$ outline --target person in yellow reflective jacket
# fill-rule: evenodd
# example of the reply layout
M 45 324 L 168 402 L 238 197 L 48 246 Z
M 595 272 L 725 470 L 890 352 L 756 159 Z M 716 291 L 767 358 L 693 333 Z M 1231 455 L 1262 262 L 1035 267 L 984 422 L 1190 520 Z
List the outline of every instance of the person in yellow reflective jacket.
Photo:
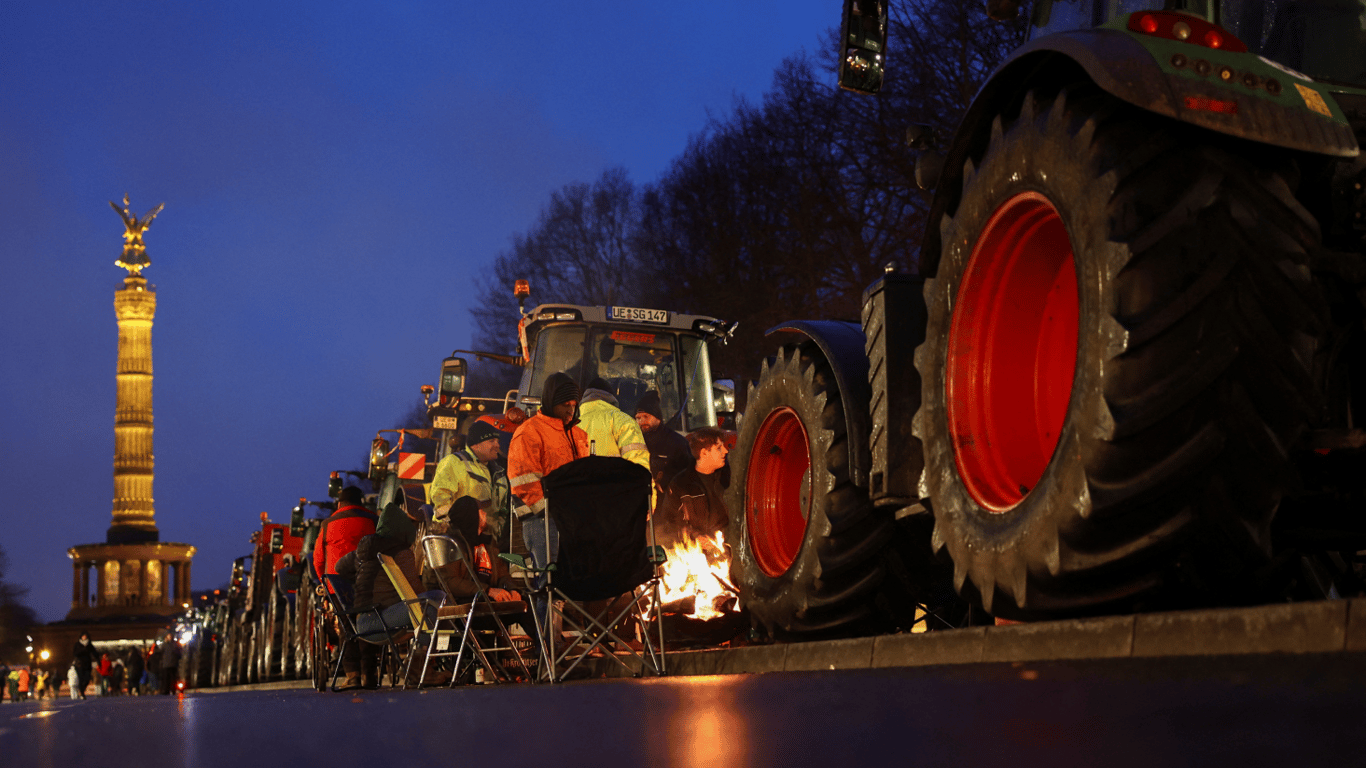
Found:
M 444 457 L 438 465 L 429 490 L 429 499 L 434 509 L 434 521 L 445 523 L 452 504 L 462 496 L 470 496 L 478 502 L 481 518 L 488 532 L 497 538 L 506 522 L 504 512 L 500 507 L 505 506 L 508 496 L 506 474 L 492 470 L 489 464 L 498 458 L 500 431 L 484 421 L 475 421 L 466 436 L 467 448 Z
M 610 391 L 610 385 L 601 378 L 595 378 L 583 392 L 579 407 L 581 428 L 587 433 L 591 451 L 600 456 L 619 456 L 649 469 L 650 457 L 642 430 L 633 417 L 620 410 L 617 399 Z

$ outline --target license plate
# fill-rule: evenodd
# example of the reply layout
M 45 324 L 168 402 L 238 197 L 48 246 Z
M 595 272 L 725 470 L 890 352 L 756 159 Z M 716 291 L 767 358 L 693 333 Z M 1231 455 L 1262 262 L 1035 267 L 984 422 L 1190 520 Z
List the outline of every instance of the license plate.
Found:
M 440 416 L 433 417 L 433 429 L 454 430 L 459 428 L 458 419 L 454 417 Z
M 669 311 L 663 310 L 613 306 L 608 308 L 608 318 L 611 320 L 665 324 L 669 323 Z

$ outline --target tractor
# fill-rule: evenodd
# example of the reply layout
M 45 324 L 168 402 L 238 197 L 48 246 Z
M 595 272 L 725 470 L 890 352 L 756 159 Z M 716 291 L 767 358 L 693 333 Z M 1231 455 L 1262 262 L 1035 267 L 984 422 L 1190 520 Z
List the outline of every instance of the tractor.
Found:
M 1032 620 L 1205 605 L 1234 605 L 1361 594 L 1361 551 L 1366 549 L 1366 433 L 1354 418 L 1366 405 L 1366 158 L 1366 5 L 1358 0 L 1035 0 L 989 0 L 988 13 L 1004 20 L 1028 13 L 1029 39 L 991 74 L 943 151 L 912 129 L 921 153 L 916 176 L 935 190 L 915 275 L 890 272 L 866 289 L 861 321 L 797 320 L 773 328 L 794 338 L 760 366 L 731 460 L 732 574 L 759 632 L 778 638 L 910 629 L 926 615 Z M 882 82 L 887 24 L 885 0 L 846 0 L 840 39 L 841 86 L 874 93 Z

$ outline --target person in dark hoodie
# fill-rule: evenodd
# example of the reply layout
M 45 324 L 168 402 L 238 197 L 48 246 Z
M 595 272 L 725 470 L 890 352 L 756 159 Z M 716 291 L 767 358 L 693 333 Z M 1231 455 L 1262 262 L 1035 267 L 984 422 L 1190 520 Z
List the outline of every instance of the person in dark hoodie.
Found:
M 540 411 L 519 426 L 509 447 L 508 474 L 511 487 L 513 511 L 521 525 L 523 537 L 534 564 L 542 566 L 552 561 L 558 552 L 558 533 L 553 522 L 545 514 L 546 503 L 541 481 L 543 477 L 561 466 L 589 454 L 588 436 L 578 425 L 578 404 L 581 394 L 578 385 L 566 373 L 554 373 L 546 378 L 542 394 Z M 537 599 L 536 606 L 538 621 L 544 622 L 545 608 L 542 600 Z
M 649 455 L 650 469 L 655 481 L 657 493 L 663 496 L 674 476 L 693 465 L 693 459 L 687 439 L 664 423 L 659 392 L 651 389 L 641 397 L 636 406 L 635 420 L 641 428 Z
M 354 606 L 380 605 L 383 621 L 373 613 L 360 614 L 356 619 L 356 631 L 362 635 L 382 632 L 386 628 L 412 626 L 409 610 L 381 566 L 377 556 L 383 554 L 393 558 L 410 585 L 421 585 L 421 575 L 413 549 L 418 531 L 417 524 L 407 513 L 403 505 L 391 501 L 381 513 L 374 533 L 361 538 L 354 551 L 337 562 L 337 573 L 354 584 Z M 347 679 L 336 689 L 342 691 L 360 688 L 378 688 L 377 661 L 379 646 L 366 643 L 349 643 L 342 662 Z M 440 590 L 424 592 L 418 596 L 440 602 L 444 594 Z

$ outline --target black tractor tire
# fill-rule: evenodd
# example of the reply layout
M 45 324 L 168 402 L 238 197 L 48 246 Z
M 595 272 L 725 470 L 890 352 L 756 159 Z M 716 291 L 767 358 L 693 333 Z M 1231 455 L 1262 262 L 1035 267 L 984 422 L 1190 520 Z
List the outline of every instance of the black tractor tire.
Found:
M 885 573 L 881 553 L 892 534 L 890 516 L 876 517 L 865 491 L 850 482 L 843 404 L 830 367 L 813 342 L 786 345 L 763 364 L 759 379 L 749 388 L 746 414 L 731 461 L 732 478 L 726 497 L 731 518 L 726 541 L 732 552 L 731 574 L 756 627 L 776 639 L 850 634 L 871 629 L 879 620 L 874 600 Z M 763 484 L 764 471 L 781 465 L 790 456 L 785 494 Z M 790 441 L 761 442 L 784 430 Z M 771 524 L 776 515 L 786 520 L 786 526 Z M 785 539 L 773 529 L 784 528 Z
M 1282 497 L 1295 481 L 1289 450 L 1317 414 L 1310 360 L 1323 333 L 1322 303 L 1306 265 L 1319 237 L 1318 224 L 1293 195 L 1299 171 L 1288 153 L 1175 122 L 1123 104 L 1088 83 L 1045 96 L 1027 95 L 1017 117 L 997 117 L 984 151 L 964 166 L 961 202 L 941 223 L 943 251 L 936 275 L 924 286 L 929 315 L 926 341 L 915 353 L 925 392 L 912 429 L 925 445 L 925 483 L 934 517 L 933 546 L 951 557 L 958 591 L 998 617 L 1031 619 L 1145 608 L 1244 603 L 1266 599 L 1270 586 L 1256 577 L 1271 563 L 1270 524 Z M 973 474 L 974 457 L 1009 458 L 1021 435 L 966 427 L 975 397 L 1010 396 L 1009 386 L 1037 394 L 1047 388 L 1043 366 L 1058 366 L 1071 349 L 1045 359 L 1040 346 L 1021 355 L 997 335 L 987 354 L 1003 368 L 989 372 L 967 363 L 970 333 L 994 333 L 977 308 L 999 309 L 1009 319 L 1007 304 L 1031 293 L 1011 271 L 970 271 L 970 261 L 1019 249 L 1022 262 L 1038 263 L 1041 254 L 989 234 L 1020 205 L 1043 198 L 1065 228 L 1075 267 L 1075 372 L 1054 389 L 1057 420 L 1038 418 L 1036 475 L 993 482 L 990 469 Z M 995 275 L 994 291 L 960 291 L 980 274 Z M 1015 370 L 1005 367 L 1011 354 L 1029 359 Z

